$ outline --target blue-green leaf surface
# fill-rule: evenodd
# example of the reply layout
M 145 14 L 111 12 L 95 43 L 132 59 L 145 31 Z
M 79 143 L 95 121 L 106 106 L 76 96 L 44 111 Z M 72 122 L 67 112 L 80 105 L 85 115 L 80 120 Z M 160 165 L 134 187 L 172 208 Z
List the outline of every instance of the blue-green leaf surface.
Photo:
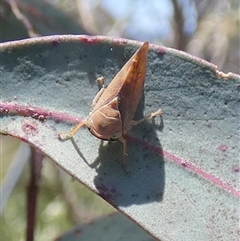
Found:
M 138 227 L 132 222 L 119 213 L 117 213 L 110 215 L 101 217 L 89 223 L 77 226 L 73 229 L 62 235 L 55 240 L 58 241 L 90 241 L 88 240 L 95 241 L 120 241 L 124 240 L 139 241 L 153 241 L 157 239 L 155 239 Z
M 227 74 L 219 72 L 215 66 L 179 51 L 158 46 L 151 45 L 148 57 L 148 66 L 144 94 L 136 114 L 136 120 L 160 108 L 164 111 L 162 119 L 156 118 L 155 123 L 145 122 L 131 129 L 127 138 L 128 144 L 127 165 L 132 174 L 127 174 L 120 163 L 122 159 L 122 146 L 120 142 L 110 143 L 103 143 L 92 135 L 85 129 L 80 130 L 71 141 L 60 141 L 58 137 L 59 132 L 68 132 L 74 124 L 87 117 L 91 109 L 91 103 L 98 90 L 96 79 L 101 76 L 105 76 L 105 83 L 109 83 L 123 65 L 142 43 L 134 41 L 113 38 L 81 36 L 51 36 L 1 44 L 1 98 L 0 102 L 1 120 L 0 133 L 17 137 L 41 150 L 67 172 L 106 200 L 119 210 L 124 213 L 157 238 L 163 240 L 238 240 L 239 196 L 239 101 L 240 77 L 231 73 Z

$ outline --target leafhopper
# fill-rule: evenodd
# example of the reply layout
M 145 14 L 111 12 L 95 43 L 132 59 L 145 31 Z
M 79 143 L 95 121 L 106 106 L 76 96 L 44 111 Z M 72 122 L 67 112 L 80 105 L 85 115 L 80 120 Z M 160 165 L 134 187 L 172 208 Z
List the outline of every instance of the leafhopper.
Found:
M 102 140 L 113 141 L 120 140 L 123 144 L 123 148 L 124 156 L 123 163 L 125 166 L 125 160 L 127 153 L 127 144 L 124 136 L 132 125 L 136 125 L 148 118 L 152 118 L 163 113 L 159 110 L 151 114 L 146 116 L 142 119 L 137 121 L 132 120 L 142 95 L 144 86 L 147 64 L 147 57 L 149 46 L 149 42 L 144 42 L 143 44 L 128 61 L 117 74 L 106 89 L 103 84 L 102 88 L 93 100 L 92 105 L 92 110 L 89 115 L 89 117 L 81 122 L 68 133 L 60 133 L 60 138 L 63 140 L 71 138 L 81 127 L 86 126 L 94 136 Z M 103 83 L 103 79 L 102 77 L 97 80 Z

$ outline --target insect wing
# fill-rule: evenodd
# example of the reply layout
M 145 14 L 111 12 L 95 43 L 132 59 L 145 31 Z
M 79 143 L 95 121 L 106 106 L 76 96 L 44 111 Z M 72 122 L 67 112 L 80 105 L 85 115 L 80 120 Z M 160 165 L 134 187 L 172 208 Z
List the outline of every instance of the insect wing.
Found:
M 119 110 L 121 114 L 121 117 L 123 125 L 123 131 L 128 129 L 129 124 L 133 117 L 139 102 L 142 95 L 144 84 L 146 72 L 147 60 L 147 56 L 149 45 L 146 41 L 135 53 L 122 68 L 117 74 L 104 91 L 93 108 L 92 113 L 94 112 L 111 101 L 116 97 L 120 98 L 119 99 Z
M 147 62 L 147 56 L 149 45 L 146 41 L 136 53 L 135 53 L 118 74 L 119 78 L 124 78 L 125 82 L 124 80 L 120 93 L 119 91 L 119 108 L 121 115 L 123 126 L 123 133 L 127 131 L 131 120 L 132 120 L 142 95 L 145 81 Z

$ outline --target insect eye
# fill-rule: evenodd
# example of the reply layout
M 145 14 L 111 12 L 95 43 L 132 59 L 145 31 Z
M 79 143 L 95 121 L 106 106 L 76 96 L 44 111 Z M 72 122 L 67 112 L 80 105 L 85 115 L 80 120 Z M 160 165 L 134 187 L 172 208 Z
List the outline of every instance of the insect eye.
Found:
M 113 135 L 112 137 L 111 135 L 110 141 L 113 141 L 117 139 L 116 136 L 117 135 Z
M 114 134 L 110 137 L 110 141 L 115 141 L 119 139 L 122 135 L 122 134 L 121 130 L 120 132 Z

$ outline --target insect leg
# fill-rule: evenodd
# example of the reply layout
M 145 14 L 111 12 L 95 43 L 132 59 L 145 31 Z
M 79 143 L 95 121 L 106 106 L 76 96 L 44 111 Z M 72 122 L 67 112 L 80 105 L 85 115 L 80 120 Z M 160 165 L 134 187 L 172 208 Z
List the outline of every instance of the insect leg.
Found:
M 94 98 L 92 102 L 92 107 L 94 107 L 97 103 L 100 98 L 105 90 L 104 83 L 104 77 L 100 77 L 97 79 L 99 88 L 100 89 L 96 96 Z
M 127 153 L 127 142 L 122 135 L 119 139 L 119 141 L 121 141 L 123 145 L 123 153 L 124 157 L 123 155 L 122 166 L 123 164 L 124 168 L 128 174 L 129 171 L 127 167 L 126 159 Z
M 99 86 L 99 90 L 102 88 L 104 88 L 104 78 L 102 75 L 101 77 L 97 78 L 98 86 Z
M 159 115 L 162 115 L 162 111 L 160 108 L 159 110 L 155 112 L 148 115 L 147 115 L 141 119 L 137 121 L 133 120 L 131 121 L 130 125 L 135 126 L 133 125 L 137 125 L 142 122 L 146 120 L 146 119 L 150 119 L 154 118 Z
M 123 152 L 125 156 L 127 156 L 127 152 L 126 154 L 127 148 L 127 143 L 123 136 L 122 136 L 118 139 L 122 142 L 123 146 Z
M 73 135 L 82 127 L 86 125 L 86 120 L 84 120 L 70 130 L 68 133 L 60 133 L 59 136 L 61 140 L 66 140 L 72 138 Z

